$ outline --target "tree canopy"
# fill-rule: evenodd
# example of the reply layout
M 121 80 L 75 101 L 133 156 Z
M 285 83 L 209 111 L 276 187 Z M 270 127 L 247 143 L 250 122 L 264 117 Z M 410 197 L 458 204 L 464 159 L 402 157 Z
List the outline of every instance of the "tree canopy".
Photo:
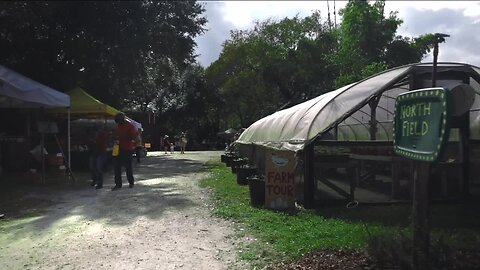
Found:
M 173 74 L 184 69 L 194 62 L 195 37 L 203 32 L 206 19 L 202 17 L 203 7 L 194 1 L 35 1 L 29 2 L 5 1 L 0 3 L 0 62 L 5 65 L 59 90 L 66 91 L 78 85 L 84 88 L 101 100 L 119 108 L 137 106 L 140 110 L 160 102 L 172 83 Z
M 230 36 L 224 43 L 220 57 L 205 70 L 195 63 L 195 38 L 203 33 L 206 22 L 203 6 L 194 1 L 145 1 L 8 1 L 0 2 L 0 63 L 60 91 L 67 91 L 79 85 L 97 98 L 121 110 L 125 108 L 143 112 L 154 110 L 161 123 L 154 133 L 164 132 L 175 133 L 188 130 L 189 134 L 198 138 L 213 138 L 218 131 L 231 127 L 246 127 L 255 121 L 278 110 L 286 108 L 388 68 L 420 61 L 429 50 L 433 35 L 429 34 L 417 37 L 398 36 L 397 31 L 402 22 L 395 12 L 385 15 L 383 1 L 350 1 L 341 12 L 342 21 L 337 27 L 324 19 L 318 11 L 304 18 L 298 16 L 276 20 L 257 21 L 252 29 L 232 31 Z
M 343 22 L 337 27 L 333 27 L 331 22 L 323 20 L 318 11 L 304 18 L 297 17 L 278 20 L 270 19 L 256 22 L 252 30 L 233 30 L 230 37 L 223 45 L 223 49 L 218 60 L 211 64 L 206 71 L 207 81 L 221 93 L 225 104 L 225 126 L 245 127 L 257 120 L 280 109 L 285 108 L 392 67 L 420 61 L 429 49 L 431 34 L 413 38 L 397 35 L 397 31 L 402 22 L 394 11 L 387 16 L 384 13 L 384 1 L 367 2 L 351 0 L 341 12 Z

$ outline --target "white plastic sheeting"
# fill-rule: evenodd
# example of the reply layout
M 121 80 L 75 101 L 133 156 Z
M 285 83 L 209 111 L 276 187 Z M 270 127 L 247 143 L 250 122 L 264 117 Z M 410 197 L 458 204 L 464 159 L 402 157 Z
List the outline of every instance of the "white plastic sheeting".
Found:
M 9 108 L 34 108 L 43 107 L 47 108 L 64 107 L 70 107 L 70 97 L 49 87 L 28 78 L 1 65 L 0 66 L 0 107 Z
M 296 151 L 303 149 L 306 145 L 318 136 L 336 126 L 338 134 L 336 139 L 343 140 L 369 140 L 370 116 L 370 109 L 368 102 L 375 97 L 379 98 L 376 114 L 377 128 L 377 138 L 381 140 L 391 140 L 391 129 L 393 121 L 394 101 L 398 95 L 409 90 L 408 79 L 409 74 L 414 71 L 415 67 L 424 68 L 431 68 L 432 64 L 425 64 L 421 63 L 404 66 L 388 70 L 360 81 L 322 95 L 287 109 L 276 112 L 257 121 L 245 130 L 236 142 L 240 144 L 253 144 L 285 150 Z M 452 63 L 439 63 L 437 67 L 476 73 L 480 72 L 478 68 L 466 64 Z M 480 100 L 478 94 L 476 99 Z
M 126 120 L 132 123 L 137 130 L 139 130 L 137 129 L 143 130 L 142 124 L 128 117 L 126 117 Z
M 325 106 L 349 86 L 324 94 L 313 99 L 289 108 L 280 111 L 261 119 L 254 123 L 242 133 L 237 141 L 239 143 L 249 143 L 254 142 L 260 144 L 264 144 L 276 148 L 293 150 L 294 151 L 301 149 L 306 140 L 315 132 L 312 128 L 312 120 L 316 118 Z
M 72 125 L 79 126 L 79 127 L 84 128 L 90 126 L 104 126 L 107 128 L 112 129 L 116 127 L 117 125 L 113 119 L 78 119 L 73 121 L 72 120 Z M 138 131 L 138 129 L 142 129 L 143 130 L 142 124 L 126 116 L 126 120 L 134 125 L 134 126 Z

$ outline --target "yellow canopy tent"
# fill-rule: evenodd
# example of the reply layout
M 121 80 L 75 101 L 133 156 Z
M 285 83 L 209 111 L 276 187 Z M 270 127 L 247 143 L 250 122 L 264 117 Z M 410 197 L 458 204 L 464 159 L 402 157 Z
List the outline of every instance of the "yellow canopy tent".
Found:
M 82 88 L 78 87 L 66 93 L 70 96 L 71 103 L 70 112 L 73 117 L 78 118 L 112 118 L 120 111 L 106 104 L 101 102 L 86 92 Z M 59 108 L 50 110 L 51 113 L 56 114 L 67 114 L 67 109 Z

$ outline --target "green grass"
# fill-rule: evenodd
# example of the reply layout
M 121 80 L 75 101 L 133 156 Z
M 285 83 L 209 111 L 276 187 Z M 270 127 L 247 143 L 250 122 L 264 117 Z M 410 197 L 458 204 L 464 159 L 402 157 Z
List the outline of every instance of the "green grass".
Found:
M 293 214 L 269 210 L 250 206 L 248 186 L 239 186 L 236 182 L 236 176 L 223 163 L 208 163 L 208 169 L 211 173 L 209 177 L 202 180 L 201 185 L 212 189 L 216 207 L 215 212 L 218 216 L 235 221 L 239 230 L 238 237 L 244 237 L 250 235 L 258 240 L 245 242 L 240 248 L 240 258 L 249 261 L 253 266 L 262 267 L 267 264 L 277 263 L 281 260 L 290 261 L 314 250 L 332 248 L 348 248 L 357 249 L 365 247 L 369 234 L 373 235 L 386 233 L 397 234 L 401 231 L 409 235 L 411 205 L 375 206 L 362 206 L 352 209 L 348 209 L 344 207 L 326 207 L 315 210 L 300 210 Z M 474 247 L 480 243 L 480 216 L 475 205 L 470 208 L 447 205 L 442 206 L 433 206 L 431 210 L 433 232 L 431 236 L 447 235 L 453 245 L 467 248 Z
M 328 248 L 360 248 L 364 246 L 367 235 L 364 224 L 360 222 L 351 222 L 337 218 L 327 218 L 317 214 L 313 211 L 303 210 L 291 214 L 263 209 L 250 206 L 248 186 L 239 186 L 236 182 L 236 176 L 230 172 L 230 169 L 219 163 L 210 163 L 210 176 L 202 181 L 202 186 L 212 188 L 214 192 L 214 198 L 216 202 L 216 208 L 215 213 L 221 217 L 231 219 L 245 227 L 246 232 L 261 240 L 244 247 L 241 258 L 259 263 L 258 259 L 268 262 L 276 261 L 280 254 L 282 259 L 290 260 L 315 249 Z M 389 228 L 378 225 L 368 225 L 368 232 L 373 233 L 384 231 Z

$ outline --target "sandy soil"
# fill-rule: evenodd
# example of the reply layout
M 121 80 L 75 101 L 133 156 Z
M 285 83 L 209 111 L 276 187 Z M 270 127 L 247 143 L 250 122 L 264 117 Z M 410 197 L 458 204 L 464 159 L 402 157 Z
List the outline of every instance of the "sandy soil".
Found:
M 209 195 L 209 191 L 198 187 L 198 181 L 207 174 L 202 168 L 206 160 L 219 159 L 221 152 L 192 152 L 182 155 L 178 153 L 165 155 L 161 152 L 154 152 L 133 168 L 137 183 L 133 189 L 129 189 L 124 176 L 124 187 L 116 192 L 109 189 L 113 186 L 113 176 L 107 173 L 103 190 L 95 190 L 86 183 L 76 188 L 60 190 L 45 188 L 24 195 L 37 203 L 48 202 L 44 210 L 28 217 L 0 219 L 0 264 L 2 269 L 230 269 L 235 268 L 244 269 L 249 267 L 236 262 L 235 238 L 232 223 L 212 216 Z

